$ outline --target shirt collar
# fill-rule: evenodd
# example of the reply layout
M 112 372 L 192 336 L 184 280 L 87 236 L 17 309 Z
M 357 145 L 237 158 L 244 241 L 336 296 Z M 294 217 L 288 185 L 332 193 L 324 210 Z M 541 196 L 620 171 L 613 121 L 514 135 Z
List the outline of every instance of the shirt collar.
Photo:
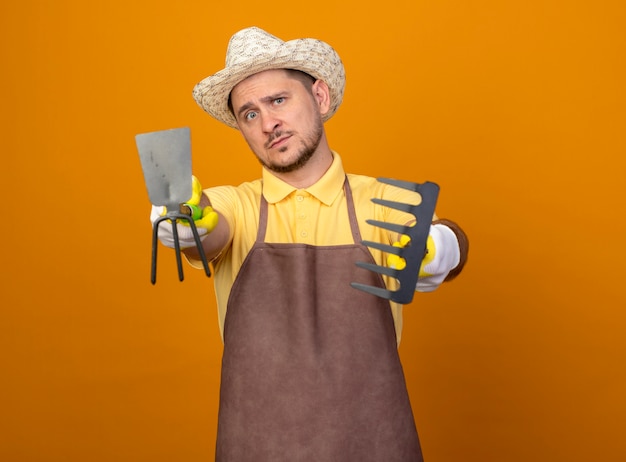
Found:
M 332 204 L 335 199 L 342 189 L 346 175 L 339 155 L 333 151 L 333 162 L 326 172 L 316 183 L 305 189 L 305 191 L 317 198 L 321 202 L 328 206 Z M 263 194 L 268 203 L 276 203 L 282 200 L 297 189 L 273 175 L 271 172 L 263 167 Z

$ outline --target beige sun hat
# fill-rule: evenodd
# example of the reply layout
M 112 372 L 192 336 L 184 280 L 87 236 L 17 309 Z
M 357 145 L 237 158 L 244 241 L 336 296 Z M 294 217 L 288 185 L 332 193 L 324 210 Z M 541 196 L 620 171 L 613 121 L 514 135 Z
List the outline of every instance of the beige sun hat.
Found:
M 226 68 L 202 80 L 193 88 L 193 97 L 200 107 L 213 117 L 231 127 L 237 128 L 236 121 L 228 106 L 229 95 L 237 84 L 253 74 L 270 69 L 292 69 L 302 71 L 317 79 L 322 80 L 328 85 L 330 92 L 330 109 L 323 117 L 324 121 L 328 120 L 337 110 L 342 101 L 345 84 L 345 73 L 343 64 L 335 50 L 329 45 L 319 40 L 310 38 L 298 39 L 285 42 L 257 27 L 250 27 L 235 33 L 230 39 L 226 54 Z

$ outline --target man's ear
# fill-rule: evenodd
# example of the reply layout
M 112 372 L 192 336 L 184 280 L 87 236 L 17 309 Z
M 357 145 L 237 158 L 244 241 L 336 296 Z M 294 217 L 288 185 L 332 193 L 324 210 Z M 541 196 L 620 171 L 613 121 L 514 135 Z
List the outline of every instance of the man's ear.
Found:
M 327 84 L 322 80 L 316 80 L 312 86 L 312 93 L 314 98 L 318 105 L 320 112 L 323 116 L 325 114 L 329 111 L 330 105 L 330 92 Z

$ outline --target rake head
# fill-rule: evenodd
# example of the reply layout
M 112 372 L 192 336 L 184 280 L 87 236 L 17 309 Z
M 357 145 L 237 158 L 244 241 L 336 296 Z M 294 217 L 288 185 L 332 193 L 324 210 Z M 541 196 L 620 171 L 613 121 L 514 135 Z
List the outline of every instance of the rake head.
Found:
M 390 245 L 369 241 L 361 242 L 366 246 L 399 256 L 405 260 L 406 266 L 401 270 L 364 262 L 357 262 L 356 265 L 362 268 L 397 279 L 400 285 L 399 289 L 394 291 L 358 283 L 351 283 L 352 287 L 383 298 L 402 304 L 410 303 L 413 298 L 418 277 L 422 262 L 425 255 L 428 236 L 439 192 L 439 186 L 431 182 L 426 182 L 421 184 L 385 178 L 378 178 L 379 182 L 416 192 L 421 196 L 421 204 L 415 205 L 373 198 L 372 202 L 411 214 L 415 217 L 416 223 L 412 225 L 403 225 L 375 220 L 367 220 L 367 223 L 402 235 L 410 236 L 410 243 L 405 247 L 395 247 Z

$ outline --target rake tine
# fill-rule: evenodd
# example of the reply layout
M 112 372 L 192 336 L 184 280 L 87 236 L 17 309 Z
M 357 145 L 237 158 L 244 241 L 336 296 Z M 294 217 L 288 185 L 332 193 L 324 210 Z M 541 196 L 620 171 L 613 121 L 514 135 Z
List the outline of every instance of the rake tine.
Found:
M 410 204 L 387 200 L 376 198 L 371 198 L 372 202 L 381 205 L 402 211 L 407 213 L 411 213 L 412 209 L 416 206 Z
M 171 222 L 173 236 L 174 240 L 176 259 L 178 271 L 179 279 L 182 282 L 184 279 L 181 254 L 180 243 L 179 243 L 177 226 L 176 219 L 172 219 Z
M 152 248 L 151 271 L 151 283 L 154 285 L 156 282 L 157 254 L 158 248 L 158 227 L 161 221 L 163 221 L 163 216 L 155 221 L 153 227 Z
M 393 179 L 389 178 L 382 178 L 377 178 L 377 181 L 394 186 L 416 192 L 422 195 L 422 200 L 426 199 L 424 195 L 431 197 L 436 202 L 439 190 L 439 186 L 437 184 L 432 182 L 416 183 Z M 376 198 L 371 200 L 377 200 Z M 419 206 L 423 204 L 419 204 Z
M 205 273 L 209 278 L 211 274 L 206 256 L 203 249 L 202 243 L 199 236 L 195 222 L 189 217 L 188 221 L 192 230 L 197 249 L 201 259 Z
M 354 288 L 371 294 L 383 298 L 388 299 L 392 299 L 393 294 L 394 293 L 386 289 L 381 288 L 353 282 L 351 285 Z
M 368 219 L 365 221 L 369 224 L 391 231 L 395 232 L 399 234 L 406 234 L 411 227 L 397 224 L 393 223 L 389 223 L 372 219 Z
M 393 277 L 397 277 L 399 270 L 392 268 L 378 265 L 370 263 L 358 261 L 354 264 L 359 267 L 381 274 Z
M 371 241 L 365 241 L 361 241 L 365 246 L 377 249 L 382 251 L 386 253 L 391 253 L 395 255 L 400 256 L 403 251 L 403 247 L 396 247 L 389 245 Z
M 421 184 L 412 182 L 383 177 L 378 177 L 377 181 L 404 189 L 413 191 L 418 192 L 420 188 Z

